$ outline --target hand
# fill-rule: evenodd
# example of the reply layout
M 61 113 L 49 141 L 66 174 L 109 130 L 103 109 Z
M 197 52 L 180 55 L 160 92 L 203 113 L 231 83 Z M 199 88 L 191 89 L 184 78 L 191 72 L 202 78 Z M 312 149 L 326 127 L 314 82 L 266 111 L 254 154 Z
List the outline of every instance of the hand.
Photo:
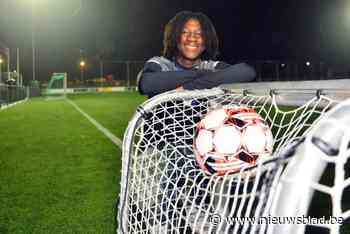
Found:
M 181 86 L 178 87 L 174 90 L 179 91 L 184 91 L 185 89 Z

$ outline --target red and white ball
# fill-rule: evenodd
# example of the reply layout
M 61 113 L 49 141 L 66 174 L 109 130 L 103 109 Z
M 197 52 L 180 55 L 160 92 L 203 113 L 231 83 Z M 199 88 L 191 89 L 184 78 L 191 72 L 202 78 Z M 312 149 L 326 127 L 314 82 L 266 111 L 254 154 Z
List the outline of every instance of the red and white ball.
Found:
M 227 106 L 210 111 L 197 125 L 196 134 L 194 141 L 194 151 L 196 160 L 201 168 L 208 174 L 214 174 L 221 175 L 234 173 L 239 171 L 244 167 L 255 165 L 257 161 L 272 154 L 273 146 L 273 137 L 269 127 L 260 115 L 254 109 L 246 107 Z

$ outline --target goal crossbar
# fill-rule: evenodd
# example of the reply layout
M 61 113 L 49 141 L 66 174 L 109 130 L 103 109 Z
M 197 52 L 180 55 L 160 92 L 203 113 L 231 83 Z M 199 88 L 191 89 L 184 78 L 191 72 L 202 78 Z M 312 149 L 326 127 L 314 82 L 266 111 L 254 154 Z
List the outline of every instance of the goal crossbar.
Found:
M 276 95 L 280 105 L 288 105 L 299 106 L 303 104 L 302 102 L 305 102 L 316 96 L 317 98 L 321 95 L 329 97 L 336 101 L 341 101 L 346 99 L 350 97 L 350 89 L 346 88 L 350 86 L 350 79 L 341 79 L 337 80 L 297 81 L 288 81 L 280 82 L 282 81 L 266 82 L 238 83 L 221 85 L 220 87 L 238 93 L 256 95 Z

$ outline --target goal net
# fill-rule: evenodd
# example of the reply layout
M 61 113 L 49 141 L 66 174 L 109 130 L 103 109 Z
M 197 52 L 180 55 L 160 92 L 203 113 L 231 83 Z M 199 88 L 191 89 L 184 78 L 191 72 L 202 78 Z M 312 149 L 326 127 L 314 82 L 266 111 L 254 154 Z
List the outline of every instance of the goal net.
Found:
M 197 91 L 169 92 L 149 100 L 140 107 L 130 122 L 124 137 L 123 148 L 121 188 L 118 215 L 118 233 L 293 233 L 295 222 L 282 231 L 279 224 L 288 220 L 278 220 L 296 217 L 301 223 L 300 234 L 308 227 L 316 228 L 337 233 L 343 225 L 339 222 L 335 224 L 330 223 L 332 218 L 348 218 L 350 211 L 345 211 L 341 204 L 345 200 L 341 196 L 350 182 L 345 175 L 344 165 L 349 157 L 346 141 L 342 152 L 334 145 L 327 143 L 329 139 L 323 139 L 323 135 L 311 137 L 321 132 L 334 139 L 333 134 L 339 135 L 334 129 L 328 134 L 322 124 L 317 133 L 313 132 L 328 113 L 338 102 L 318 92 L 306 102 L 296 107 L 279 105 L 277 92 L 261 95 L 253 95 L 248 92 L 236 93 L 219 89 Z M 255 109 L 265 120 L 271 128 L 274 138 L 274 152 L 272 157 L 260 162 L 256 166 L 243 168 L 237 173 L 223 176 L 207 175 L 200 169 L 195 160 L 193 149 L 193 140 L 196 124 L 210 109 L 219 105 L 244 105 Z M 312 204 L 314 190 L 320 194 L 318 201 L 326 202 L 328 208 L 318 209 L 321 204 Z M 321 152 L 311 150 L 305 145 L 316 144 Z M 323 223 L 319 215 L 326 213 Z M 336 129 L 344 129 L 345 123 Z M 328 163 L 336 164 L 329 169 Z M 324 153 L 329 151 L 333 154 L 328 156 Z M 307 208 L 316 206 L 316 211 Z M 295 162 L 294 158 L 303 158 Z M 325 185 L 323 180 L 332 185 Z M 304 94 L 293 94 L 297 97 Z M 312 223 L 312 219 L 316 220 L 316 224 Z M 309 211 L 316 212 L 316 216 Z
M 66 96 L 67 88 L 67 73 L 53 73 L 47 87 L 45 94 L 52 97 L 64 97 Z

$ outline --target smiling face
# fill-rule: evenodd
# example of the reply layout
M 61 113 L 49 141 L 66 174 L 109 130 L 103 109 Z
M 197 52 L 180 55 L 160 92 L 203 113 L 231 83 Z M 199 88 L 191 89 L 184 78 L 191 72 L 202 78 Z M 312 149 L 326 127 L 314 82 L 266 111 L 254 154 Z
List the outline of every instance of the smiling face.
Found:
M 189 68 L 193 66 L 200 61 L 200 57 L 204 50 L 205 49 L 201 26 L 199 21 L 195 19 L 189 19 L 185 24 L 180 37 L 178 44 L 178 54 L 176 58 L 178 63 L 185 67 Z

